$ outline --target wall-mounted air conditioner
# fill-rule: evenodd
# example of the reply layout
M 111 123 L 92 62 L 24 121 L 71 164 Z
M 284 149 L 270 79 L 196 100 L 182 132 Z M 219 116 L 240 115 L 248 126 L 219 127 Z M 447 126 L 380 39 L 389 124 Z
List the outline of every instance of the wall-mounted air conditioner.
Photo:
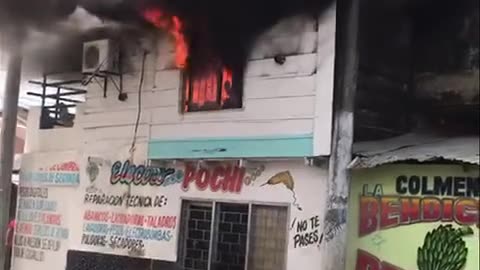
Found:
M 113 41 L 106 39 L 101 40 L 97 40 L 84 43 L 83 48 L 83 60 L 82 69 L 83 73 L 111 72 L 118 72 L 119 58 L 119 51 L 118 47 L 114 45 Z

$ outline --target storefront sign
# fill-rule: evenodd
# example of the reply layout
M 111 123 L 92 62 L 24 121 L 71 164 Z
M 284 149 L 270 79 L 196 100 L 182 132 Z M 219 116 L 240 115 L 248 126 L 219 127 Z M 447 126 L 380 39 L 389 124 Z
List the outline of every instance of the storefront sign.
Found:
M 170 250 L 178 224 L 177 202 L 171 200 L 170 196 L 172 188 L 179 189 L 181 181 L 183 181 L 184 171 L 176 168 L 163 168 L 141 164 L 136 164 L 128 160 L 116 159 L 106 157 L 100 158 L 86 155 L 84 162 L 86 170 L 77 197 L 80 203 L 78 223 L 82 226 L 75 226 L 73 249 L 126 256 L 169 259 L 175 255 Z
M 183 190 L 188 191 L 190 185 L 194 185 L 199 190 L 204 190 L 208 189 L 213 192 L 218 192 L 218 191 L 234 193 L 240 193 L 244 184 L 244 180 L 246 169 L 237 166 L 227 165 L 219 165 L 212 168 L 196 168 L 187 164 L 185 176 L 182 186 Z
M 67 252 L 71 233 L 69 220 L 71 196 L 79 182 L 79 167 L 76 162 L 68 160 L 77 160 L 77 152 L 54 152 L 56 153 L 25 154 L 22 159 L 22 165 L 18 192 L 16 226 L 13 244 L 13 258 L 12 269 L 42 269 L 44 265 L 57 269 L 64 269 L 65 262 L 57 258 L 65 257 Z
M 464 171 L 458 166 L 415 166 L 397 165 L 379 169 L 370 170 L 370 173 L 359 173 L 354 178 L 350 203 L 349 232 L 349 252 L 348 269 L 363 270 L 401 270 L 428 270 L 432 264 L 438 265 L 437 269 L 472 270 L 480 268 L 478 256 L 479 248 L 479 210 L 480 182 L 478 170 Z
M 22 182 L 26 184 L 29 183 L 33 185 L 56 186 L 75 186 L 79 185 L 80 179 L 79 172 L 79 168 L 78 164 L 74 161 L 68 161 L 47 166 L 43 166 L 35 169 L 31 171 L 21 171 L 21 178 Z M 46 159 L 45 162 L 49 162 Z
M 122 256 L 130 256 L 167 261 L 177 261 L 179 240 L 186 231 L 181 231 L 182 213 L 182 204 L 183 200 L 204 201 L 237 201 L 241 203 L 256 201 L 260 204 L 290 207 L 291 218 L 289 224 L 285 224 L 286 229 L 293 226 L 288 232 L 290 254 L 319 252 L 324 238 L 322 232 L 322 219 L 324 215 L 321 204 L 325 197 L 318 195 L 325 190 L 326 171 L 305 166 L 303 162 L 258 163 L 252 162 L 241 167 L 234 161 L 191 163 L 178 162 L 172 167 L 157 167 L 138 160 L 130 161 L 113 152 L 98 153 L 96 149 L 83 157 L 84 172 L 78 194 L 78 217 L 73 225 L 71 250 L 75 250 Z M 298 266 L 298 260 L 292 259 L 292 265 Z M 312 257 L 311 262 L 315 261 L 317 257 Z

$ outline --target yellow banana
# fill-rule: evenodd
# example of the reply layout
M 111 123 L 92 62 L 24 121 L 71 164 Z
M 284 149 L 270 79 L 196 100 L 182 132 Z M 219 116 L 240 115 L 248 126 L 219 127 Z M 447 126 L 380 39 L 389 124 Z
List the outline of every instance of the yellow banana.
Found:
M 292 176 L 289 171 L 286 171 L 278 173 L 277 174 L 273 176 L 265 183 L 260 186 L 269 185 L 275 185 L 283 183 L 288 189 L 293 190 L 294 188 L 294 181 Z

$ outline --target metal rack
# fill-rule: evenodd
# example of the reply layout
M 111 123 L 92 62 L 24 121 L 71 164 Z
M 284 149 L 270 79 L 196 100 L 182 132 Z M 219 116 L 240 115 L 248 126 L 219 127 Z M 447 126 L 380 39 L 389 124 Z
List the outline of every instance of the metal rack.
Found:
M 108 89 L 108 82 L 110 81 L 111 83 L 119 93 L 119 100 L 123 101 L 127 98 L 123 90 L 123 66 L 122 68 L 123 56 L 121 51 L 119 48 L 118 52 L 118 63 L 117 67 L 112 70 L 102 70 L 106 59 L 100 64 L 97 67 L 93 72 L 85 72 L 81 73 L 85 76 L 82 85 L 87 85 L 94 81 L 103 88 L 103 97 L 106 98 Z M 118 77 L 118 82 L 114 79 Z
M 76 107 L 78 103 L 81 103 L 82 101 L 70 98 L 72 96 L 84 95 L 87 91 L 86 89 L 82 89 L 70 86 L 70 85 L 77 84 L 85 85 L 81 79 L 49 82 L 49 76 L 55 75 L 57 74 L 44 74 L 42 81 L 29 80 L 29 83 L 41 86 L 42 88 L 42 93 L 27 92 L 28 95 L 39 97 L 41 98 L 41 115 L 40 128 L 43 129 L 53 128 L 55 126 L 72 126 L 74 115 L 68 112 L 68 108 Z M 51 88 L 56 89 L 56 93 L 51 94 L 47 94 L 47 89 Z M 54 105 L 46 105 L 46 100 L 49 99 L 54 100 Z
M 85 84 L 83 85 L 87 85 L 89 84 L 94 80 L 100 85 L 103 87 L 103 97 L 106 98 L 107 96 L 108 84 L 109 80 L 120 94 L 120 96 L 123 92 L 123 76 L 121 71 L 119 72 L 103 71 L 99 70 L 95 72 L 84 72 L 83 74 L 89 77 L 81 83 Z M 119 82 L 117 83 L 114 78 L 118 77 Z M 104 82 L 99 82 L 98 78 L 102 79 L 103 81 Z

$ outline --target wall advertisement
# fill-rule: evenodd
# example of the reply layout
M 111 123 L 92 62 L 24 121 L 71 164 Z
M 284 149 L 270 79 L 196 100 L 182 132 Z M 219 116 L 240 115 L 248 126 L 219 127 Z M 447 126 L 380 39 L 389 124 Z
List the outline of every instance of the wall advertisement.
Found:
M 348 216 L 348 245 L 347 270 L 479 270 L 479 203 L 480 189 L 479 168 L 451 165 L 391 165 L 374 169 L 355 171 L 351 187 Z
M 13 242 L 12 269 L 33 269 L 47 265 L 53 269 L 65 269 L 65 261 L 58 259 L 66 257 L 71 233 L 69 221 L 71 216 L 70 200 L 65 200 L 73 194 L 80 181 L 78 157 L 76 152 L 57 152 L 51 153 L 23 154 L 18 194 L 15 237 Z
M 250 163 L 240 166 L 234 162 L 218 162 L 199 165 L 195 163 L 183 163 L 159 165 L 149 164 L 140 158 L 129 159 L 128 155 L 111 152 L 92 151 L 83 155 L 80 187 L 76 195 L 76 218 L 72 225 L 71 249 L 90 252 L 153 259 L 173 262 L 177 260 L 180 229 L 182 200 L 209 200 L 245 203 L 252 202 L 268 202 L 287 207 L 289 215 L 285 230 L 289 230 L 288 245 L 288 269 L 295 269 L 303 265 L 319 265 L 321 243 L 327 238 L 322 235 L 323 221 L 326 200 L 322 192 L 326 192 L 327 170 L 319 168 L 306 166 L 302 160 L 270 163 Z

